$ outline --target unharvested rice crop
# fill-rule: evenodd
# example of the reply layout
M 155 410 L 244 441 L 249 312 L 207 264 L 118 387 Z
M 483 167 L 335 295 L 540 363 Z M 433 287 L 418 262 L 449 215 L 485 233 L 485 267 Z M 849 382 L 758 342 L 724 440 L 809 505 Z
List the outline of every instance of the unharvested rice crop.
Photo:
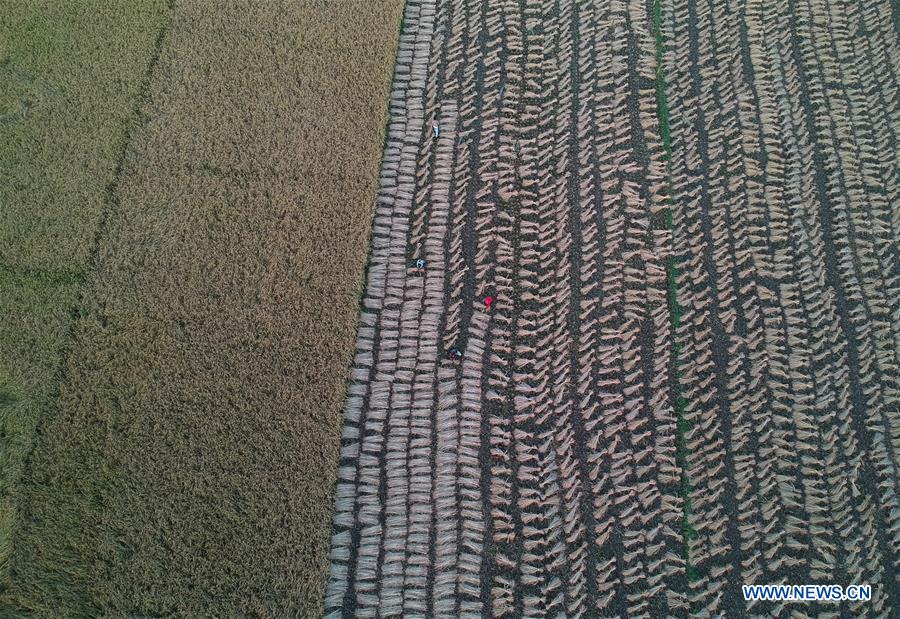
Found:
M 823 616 L 895 616 L 900 610 L 898 497 L 900 311 L 897 80 L 900 69 L 895 6 L 881 2 L 715 0 L 546 1 L 408 0 L 401 38 L 368 275 L 344 424 L 326 611 L 328 616 Z M 871 584 L 872 602 L 819 605 L 744 602 L 740 585 L 769 582 Z
M 34 438 L 35 428 L 51 403 L 57 385 L 61 357 L 67 347 L 70 326 L 84 275 L 92 266 L 97 236 L 111 205 L 110 196 L 140 94 L 167 14 L 164 0 L 135 3 L 101 2 L 41 2 L 6 0 L 0 4 L 0 584 L 4 581 L 11 550 L 10 538 L 18 520 L 20 495 L 17 485 Z
M 0 612 L 52 617 L 113 616 L 314 616 L 319 613 L 326 572 L 342 402 L 355 330 L 402 2 L 395 0 L 354 3 L 246 1 L 220 3 L 175 1 L 158 56 L 112 196 L 93 268 L 86 275 L 58 392 L 44 421 L 22 485 L 23 513 Z M 127 30 L 109 23 L 97 36 Z M 78 189 L 81 177 L 68 180 Z

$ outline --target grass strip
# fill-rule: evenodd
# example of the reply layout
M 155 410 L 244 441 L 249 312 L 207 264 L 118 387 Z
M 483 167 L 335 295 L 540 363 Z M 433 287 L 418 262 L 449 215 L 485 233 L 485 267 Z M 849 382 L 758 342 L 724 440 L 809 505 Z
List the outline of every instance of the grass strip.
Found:
M 686 434 L 692 428 L 685 416 L 686 401 L 681 392 L 680 348 L 675 335 L 681 323 L 682 311 L 678 302 L 678 256 L 672 255 L 667 259 L 668 303 L 673 333 L 671 377 L 677 423 L 677 461 L 682 470 L 681 483 L 681 492 L 683 503 L 682 533 L 684 538 L 684 556 L 688 581 L 695 581 L 699 576 L 690 560 L 689 541 L 697 537 L 696 532 L 690 522 L 691 509 L 689 469 L 687 459 Z M 661 0 L 654 0 L 653 9 L 653 25 L 656 44 L 656 58 L 657 62 L 656 85 L 657 107 L 660 131 L 665 153 L 666 166 L 669 171 L 667 199 L 669 204 L 666 214 L 666 222 L 670 230 L 674 230 L 673 211 L 675 204 L 672 196 L 671 175 L 672 150 L 666 89 L 667 85 L 663 61 L 665 46 L 662 33 L 662 23 Z

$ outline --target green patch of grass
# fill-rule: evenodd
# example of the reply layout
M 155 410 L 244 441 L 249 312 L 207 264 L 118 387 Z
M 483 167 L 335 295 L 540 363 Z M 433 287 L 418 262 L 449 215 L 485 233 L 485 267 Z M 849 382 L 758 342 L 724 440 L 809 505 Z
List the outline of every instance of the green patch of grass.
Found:
M 0 390 L 0 407 L 6 408 L 11 406 L 17 402 L 18 398 L 12 393 L 5 390 Z
M 72 284 L 79 284 L 83 282 L 84 275 L 83 271 L 68 269 L 46 269 L 22 267 L 13 267 L 6 265 L 0 264 L 0 275 L 5 276 L 12 280 L 29 281 L 34 284 L 51 287 L 62 286 Z

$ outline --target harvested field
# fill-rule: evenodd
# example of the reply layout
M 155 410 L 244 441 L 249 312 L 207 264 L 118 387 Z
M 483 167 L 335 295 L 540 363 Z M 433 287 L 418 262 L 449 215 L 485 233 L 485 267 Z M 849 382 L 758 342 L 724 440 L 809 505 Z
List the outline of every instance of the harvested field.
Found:
M 314 616 L 319 613 L 326 576 L 342 403 L 355 332 L 402 1 L 352 3 L 247 1 L 219 3 L 175 1 L 141 112 L 118 177 L 93 269 L 86 276 L 59 391 L 43 424 L 22 485 L 23 512 L 0 614 L 58 617 L 111 616 Z
M 66 350 L 72 318 L 85 272 L 91 268 L 98 233 L 110 206 L 109 194 L 154 53 L 158 35 L 167 15 L 164 0 L 128 4 L 103 2 L 38 2 L 14 0 L 3 2 L 0 11 L 0 587 L 4 580 L 11 550 L 10 539 L 19 517 L 18 481 L 33 443 L 35 427 L 50 406 L 57 385 L 61 354 Z
M 900 231 L 897 21 L 890 2 L 685 0 L 592 2 L 408 0 L 398 57 L 367 283 L 344 422 L 326 610 L 327 616 L 864 616 L 890 617 L 900 612 L 898 474 L 900 439 L 900 297 L 897 256 Z M 873 601 L 830 605 L 746 603 L 740 585 L 769 582 L 871 584 Z
M 900 173 L 898 83 L 900 50 L 890 2 L 676 2 L 662 4 L 671 127 L 676 252 L 679 258 L 678 299 L 684 311 L 677 334 L 685 410 L 692 530 L 688 556 L 696 572 L 690 586 L 691 608 L 700 611 L 741 613 L 740 583 L 798 581 L 872 584 L 873 602 L 849 607 L 853 615 L 896 616 L 900 611 L 900 507 L 898 501 L 900 442 Z M 753 607 L 768 616 L 789 611 L 782 607 Z
M 327 610 L 335 614 L 497 615 L 677 614 L 687 608 L 675 415 L 669 378 L 672 338 L 667 299 L 666 260 L 673 241 L 665 219 L 665 162 L 657 118 L 655 80 L 656 50 L 650 15 L 641 3 L 485 3 L 457 1 L 409 2 L 401 42 L 367 289 L 345 422 Z M 459 363 L 446 358 L 453 345 L 465 351 Z M 419 256 L 428 262 L 423 274 L 409 267 Z M 486 294 L 498 298 L 488 311 L 482 300 Z

